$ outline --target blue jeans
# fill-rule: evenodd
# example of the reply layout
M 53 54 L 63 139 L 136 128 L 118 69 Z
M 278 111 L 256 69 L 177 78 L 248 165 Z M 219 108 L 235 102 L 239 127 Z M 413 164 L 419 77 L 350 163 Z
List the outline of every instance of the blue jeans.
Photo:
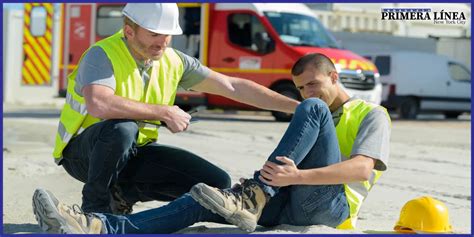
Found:
M 153 200 L 166 201 L 174 200 L 189 191 L 192 186 L 200 182 L 223 188 L 230 188 L 231 180 L 227 173 L 204 159 L 188 151 L 175 147 L 152 143 L 137 148 L 136 141 L 138 133 L 138 124 L 132 120 L 105 120 L 89 127 L 78 136 L 71 140 L 63 152 L 64 159 L 60 162 L 65 170 L 74 178 L 85 183 L 82 192 L 82 207 L 85 212 L 93 212 L 110 213 L 110 189 L 113 184 L 120 187 L 124 196 L 123 197 L 128 203 L 132 204 L 138 201 L 149 201 Z
M 260 183 L 271 196 L 270 201 L 266 204 L 258 224 L 264 226 L 273 226 L 281 224 L 300 225 L 309 225 L 320 224 L 335 227 L 349 217 L 349 209 L 344 191 L 343 185 L 295 185 L 281 188 L 273 187 Z M 323 167 L 340 162 L 340 153 L 336 134 L 330 111 L 325 103 L 318 99 L 307 99 L 298 106 L 291 122 L 282 139 L 274 152 L 270 155 L 269 160 L 278 163 L 275 159 L 276 156 L 286 156 L 293 160 L 299 168 L 304 169 Z M 105 224 L 107 231 L 112 234 L 139 233 L 172 233 L 198 222 L 209 222 L 226 223 L 224 219 L 218 215 L 214 214 L 197 203 L 189 194 L 186 194 L 164 206 L 134 214 L 122 216 L 95 213 Z M 258 171 L 254 177 L 258 180 Z

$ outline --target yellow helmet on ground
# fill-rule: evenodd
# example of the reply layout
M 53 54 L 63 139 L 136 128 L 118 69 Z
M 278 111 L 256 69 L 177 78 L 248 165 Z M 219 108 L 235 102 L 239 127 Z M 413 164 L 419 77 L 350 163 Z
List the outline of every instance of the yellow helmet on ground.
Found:
M 429 196 L 424 196 L 408 201 L 402 208 L 399 219 L 394 228 L 395 232 L 406 233 L 418 233 L 422 232 L 427 233 L 442 233 L 451 232 L 452 228 L 449 222 L 449 217 L 448 210 L 444 203 Z

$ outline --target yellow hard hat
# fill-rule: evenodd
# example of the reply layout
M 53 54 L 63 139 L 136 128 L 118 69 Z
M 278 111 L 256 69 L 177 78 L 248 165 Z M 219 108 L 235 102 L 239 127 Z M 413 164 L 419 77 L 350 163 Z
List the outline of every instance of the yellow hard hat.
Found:
M 442 233 L 451 232 L 452 228 L 449 222 L 449 217 L 448 210 L 444 203 L 429 196 L 424 196 L 408 201 L 402 208 L 399 219 L 394 228 L 395 232 L 406 233 Z

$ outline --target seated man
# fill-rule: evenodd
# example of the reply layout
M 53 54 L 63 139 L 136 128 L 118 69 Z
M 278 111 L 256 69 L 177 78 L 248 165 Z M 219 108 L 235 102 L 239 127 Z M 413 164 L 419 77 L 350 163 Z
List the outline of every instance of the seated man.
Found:
M 253 231 L 257 224 L 265 226 L 273 226 L 281 224 L 300 225 L 309 225 L 320 224 L 340 228 L 354 228 L 359 210 L 368 193 L 385 169 L 389 155 L 390 119 L 384 108 L 355 98 L 350 98 L 338 84 L 338 74 L 331 60 L 322 54 L 308 54 L 297 61 L 292 69 L 294 83 L 306 100 L 299 105 L 289 126 L 280 142 L 260 171 L 255 172 L 253 179 L 246 180 L 230 189 L 217 189 L 201 183 L 194 186 L 190 192 L 164 206 L 130 215 L 116 215 L 104 213 L 84 213 L 78 208 L 72 208 L 59 202 L 49 191 L 37 189 L 33 197 L 34 212 L 40 225 L 44 231 L 67 233 L 171 233 L 201 221 L 233 224 L 246 231 Z

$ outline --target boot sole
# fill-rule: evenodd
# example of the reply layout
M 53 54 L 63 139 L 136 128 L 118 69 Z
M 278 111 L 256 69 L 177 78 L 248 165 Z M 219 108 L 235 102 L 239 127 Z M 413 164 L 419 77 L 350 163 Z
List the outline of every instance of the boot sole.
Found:
M 208 196 L 203 192 L 202 193 L 202 188 L 195 184 L 190 191 L 192 198 L 205 208 L 209 210 L 213 213 L 221 216 L 228 222 L 247 232 L 253 232 L 256 228 L 256 224 L 254 220 L 242 215 L 238 213 L 234 213 L 228 210 L 215 202 Z
M 66 222 L 62 216 L 59 213 L 56 206 L 53 201 L 51 197 L 46 190 L 42 189 L 38 189 L 34 191 L 33 200 L 33 209 L 35 217 L 40 227 L 44 232 L 53 233 L 59 233 L 68 234 L 72 233 Z

